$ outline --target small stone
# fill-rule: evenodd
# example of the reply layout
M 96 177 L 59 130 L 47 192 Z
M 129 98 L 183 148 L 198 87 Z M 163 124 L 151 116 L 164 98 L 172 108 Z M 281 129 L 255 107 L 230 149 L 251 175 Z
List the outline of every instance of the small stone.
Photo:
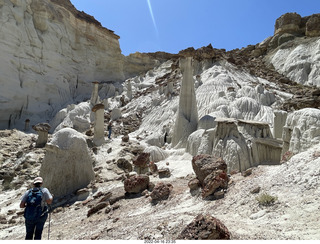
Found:
M 108 198 L 109 200 L 112 195 L 112 193 L 110 192 L 108 192 L 105 194 L 104 195 L 99 201 L 100 202 L 104 202 L 108 201 Z
M 105 210 L 105 214 L 107 214 L 111 212 L 112 211 L 112 207 L 111 206 L 107 206 Z
M 224 198 L 224 191 L 222 190 L 223 191 L 218 191 L 214 193 L 215 200 L 216 199 L 220 199 Z
M 251 168 L 249 169 L 248 169 L 241 174 L 245 177 L 246 177 L 252 174 L 252 168 Z
M 103 203 L 99 203 L 93 207 L 88 211 L 87 216 L 88 217 L 102 209 L 108 206 L 110 204 L 106 202 L 101 202 Z
M 256 187 L 252 190 L 251 191 L 252 194 L 256 194 L 260 192 L 261 188 L 259 185 L 258 187 Z
M 189 181 L 188 184 L 188 185 L 190 189 L 190 191 L 196 190 L 200 188 L 200 181 L 197 179 L 193 179 Z
M 17 158 L 21 158 L 23 155 L 23 151 L 18 151 L 16 155 Z
M 129 137 L 130 136 L 126 135 L 122 137 L 122 142 L 129 142 Z
M 162 168 L 164 169 L 160 169 L 158 170 L 159 178 L 167 178 L 171 176 L 171 173 L 169 168 Z

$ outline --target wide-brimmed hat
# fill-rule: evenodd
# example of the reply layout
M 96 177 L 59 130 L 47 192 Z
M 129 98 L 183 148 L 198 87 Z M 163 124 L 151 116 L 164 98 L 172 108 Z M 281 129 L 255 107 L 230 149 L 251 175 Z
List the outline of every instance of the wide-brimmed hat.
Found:
M 43 179 L 40 177 L 36 177 L 33 182 L 33 184 L 40 183 L 42 184 L 43 183 Z

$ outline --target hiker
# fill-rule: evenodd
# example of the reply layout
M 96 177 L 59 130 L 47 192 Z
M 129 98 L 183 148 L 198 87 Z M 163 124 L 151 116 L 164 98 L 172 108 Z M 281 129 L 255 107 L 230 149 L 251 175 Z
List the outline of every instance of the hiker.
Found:
M 53 195 L 49 191 L 47 188 L 42 188 L 43 180 L 41 177 L 36 177 L 33 182 L 34 187 L 25 192 L 21 199 L 20 208 L 25 208 L 24 215 L 25 219 L 26 231 L 26 235 L 25 240 L 41 240 L 42 233 L 44 225 L 48 216 L 48 207 L 47 205 L 52 203 L 53 199 Z
M 111 139 L 112 126 L 112 122 L 111 121 L 108 125 L 107 129 L 109 133 L 108 136 L 109 139 Z

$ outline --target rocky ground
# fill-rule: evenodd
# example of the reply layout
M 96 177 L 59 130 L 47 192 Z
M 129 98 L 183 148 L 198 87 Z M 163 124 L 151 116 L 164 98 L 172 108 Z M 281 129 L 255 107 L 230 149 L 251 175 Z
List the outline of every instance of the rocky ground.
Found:
M 89 240 L 126 240 L 149 239 L 174 240 L 191 221 L 200 213 L 208 214 L 217 218 L 227 227 L 231 234 L 231 239 L 262 239 L 266 240 L 305 239 L 319 239 L 320 220 L 319 181 L 320 149 L 319 145 L 306 152 L 294 156 L 288 161 L 280 165 L 269 166 L 265 165 L 254 168 L 245 176 L 239 173 L 230 176 L 229 186 L 224 198 L 217 200 L 203 200 L 200 193 L 191 193 L 187 183 L 195 176 L 191 164 L 192 156 L 181 151 L 168 150 L 171 156 L 164 161 L 157 163 L 159 169 L 170 168 L 171 176 L 162 178 L 157 174 L 150 175 L 150 181 L 155 184 L 159 182 L 170 183 L 172 188 L 169 198 L 156 204 L 151 201 L 150 192 L 146 191 L 142 194 L 125 194 L 123 181 L 126 177 L 126 173 L 116 165 L 117 158 L 125 156 L 129 157 L 140 145 L 132 137 L 128 143 L 123 143 L 120 138 L 115 138 L 105 144 L 93 154 L 96 160 L 95 168 L 96 176 L 96 181 L 87 188 L 80 191 L 72 198 L 59 200 L 62 206 L 55 207 L 51 214 L 50 225 L 50 240 L 68 240 L 72 239 Z M 1 148 L 2 162 L 1 173 L 2 185 L 0 193 L 0 222 L 0 240 L 23 240 L 25 234 L 24 221 L 19 205 L 20 198 L 30 183 L 32 178 L 38 174 L 44 153 L 44 149 L 36 149 L 32 147 L 36 136 L 32 134 L 25 134 L 16 130 L 10 131 L 1 131 Z M 261 205 L 257 199 L 264 193 L 275 198 L 275 202 L 267 206 Z M 47 221 L 43 235 L 43 239 L 48 239 L 48 233 L 49 221 Z M 6 172 L 13 172 L 11 181 L 7 176 Z M 88 217 L 88 211 L 93 212 L 97 211 Z

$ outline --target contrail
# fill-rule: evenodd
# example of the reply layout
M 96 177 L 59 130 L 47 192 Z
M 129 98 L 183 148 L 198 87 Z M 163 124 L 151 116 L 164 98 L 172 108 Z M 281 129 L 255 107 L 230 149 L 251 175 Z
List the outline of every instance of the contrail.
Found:
M 158 36 L 158 30 L 154 16 L 150 0 L 147 0 L 147 1 L 149 8 L 150 13 L 154 26 L 155 30 Z

